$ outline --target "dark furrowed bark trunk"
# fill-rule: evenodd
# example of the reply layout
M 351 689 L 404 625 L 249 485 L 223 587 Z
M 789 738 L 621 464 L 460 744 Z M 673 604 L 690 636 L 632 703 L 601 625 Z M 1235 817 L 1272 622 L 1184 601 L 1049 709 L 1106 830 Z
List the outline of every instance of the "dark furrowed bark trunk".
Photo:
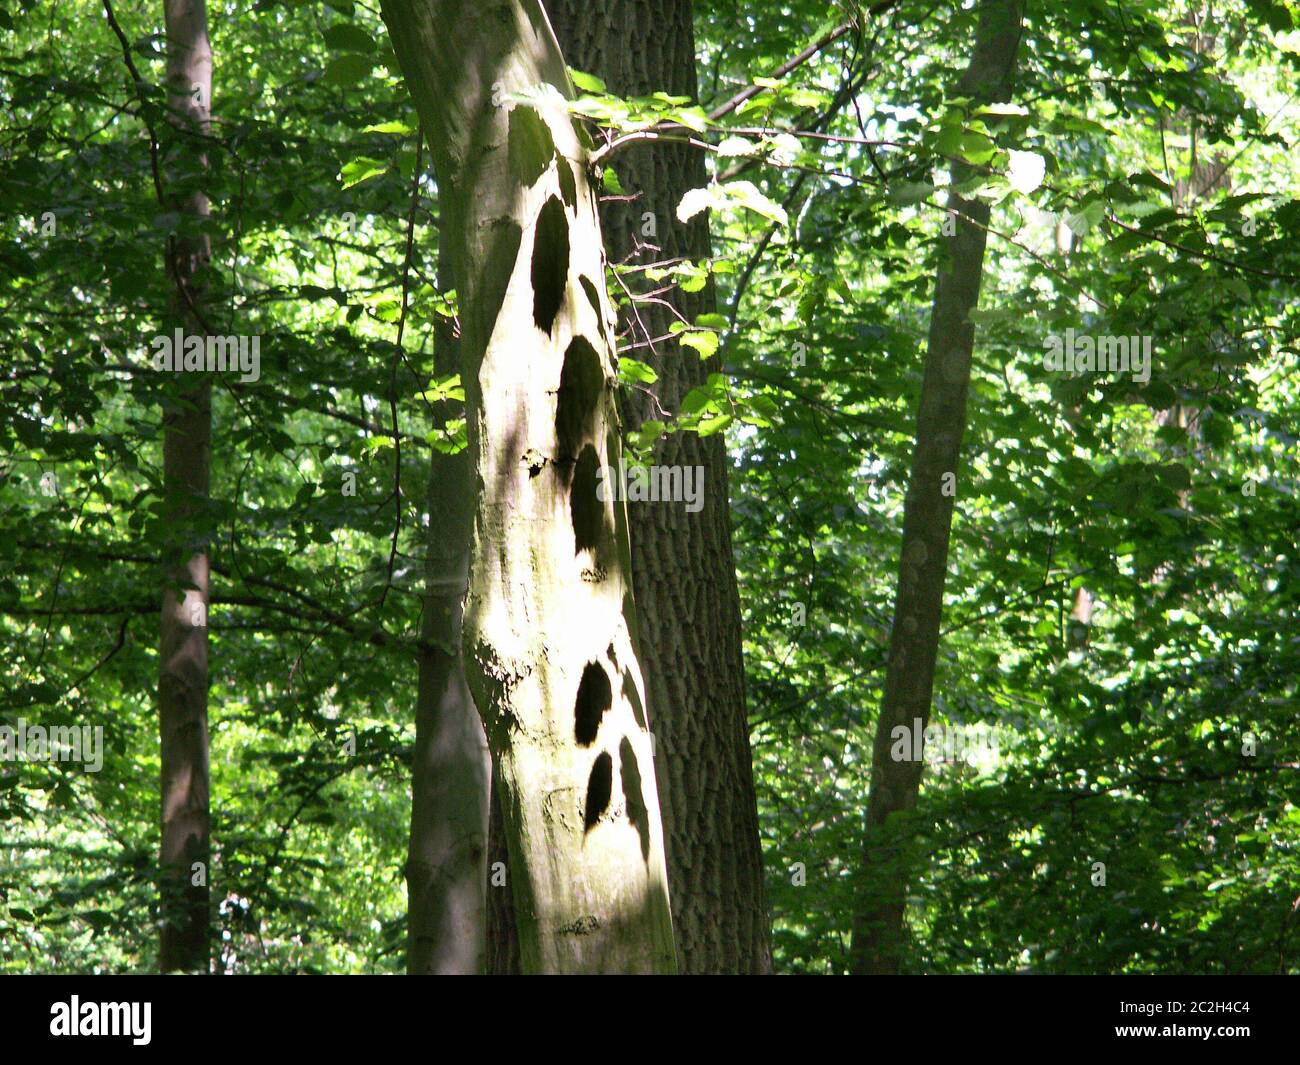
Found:
M 463 599 L 468 586 L 470 538 L 474 502 L 469 452 L 447 455 L 434 450 L 431 459 L 423 636 L 427 646 L 420 654 L 413 767 L 410 842 L 406 871 L 409 915 L 407 970 L 408 974 L 476 974 L 485 970 L 488 826 L 491 762 L 484 730 L 465 679 L 461 642 Z M 435 373 L 439 378 L 459 371 L 459 355 L 449 322 L 440 318 L 435 335 Z M 445 248 L 439 253 L 439 284 L 451 289 L 449 257 Z
M 494 773 L 490 815 L 487 937 L 487 972 L 492 975 L 515 975 L 521 973 L 520 949 L 509 880 L 509 853 L 499 801 L 498 786 Z
M 163 460 L 167 519 L 174 536 L 167 548 L 160 628 L 159 716 L 161 775 L 161 917 L 160 970 L 208 972 L 210 937 L 208 872 L 210 844 L 208 726 L 207 722 L 209 563 L 203 504 L 209 493 L 211 449 L 211 389 L 206 379 L 186 387 L 164 411 Z M 212 58 L 208 38 L 204 0 L 164 0 L 169 101 L 179 133 L 175 149 L 187 165 L 206 164 L 196 138 L 185 133 L 208 132 L 210 118 Z M 202 306 L 210 245 L 206 236 L 177 236 L 168 241 L 166 267 L 174 291 L 176 321 L 189 333 L 204 333 Z M 194 218 L 206 218 L 210 212 L 207 197 L 197 190 L 177 202 L 174 208 Z
M 463 624 L 464 667 L 496 761 L 522 967 L 525 972 L 673 972 L 676 968 L 655 774 L 637 650 L 625 508 L 597 491 L 600 470 L 618 467 L 622 447 L 613 395 L 616 365 L 599 224 L 586 145 L 557 98 L 573 94 L 550 24 L 537 0 L 384 0 L 382 12 L 435 159 L 443 217 L 458 288 L 467 428 L 476 486 L 470 577 Z
M 945 477 L 958 475 L 975 327 L 968 316 L 978 303 L 990 207 L 952 193 L 948 203 L 958 214 L 937 279 L 917 422 L 917 435 L 906 500 L 898 582 L 884 693 L 875 737 L 867 819 L 862 896 L 853 923 L 851 958 L 854 973 L 897 973 L 902 963 L 908 871 L 903 849 L 892 847 L 885 830 L 891 816 L 915 807 L 924 762 L 892 759 L 895 728 L 924 729 L 929 720 L 955 494 L 944 492 Z M 1020 0 L 981 0 L 972 59 L 954 94 L 984 103 L 1009 99 L 1024 10 Z M 970 176 L 971 168 L 957 162 L 952 172 L 954 186 Z
M 662 439 L 654 460 L 662 465 L 704 468 L 704 509 L 692 514 L 679 504 L 633 504 L 628 510 L 642 667 L 646 674 L 667 846 L 674 924 L 682 970 L 689 972 L 770 973 L 769 931 L 745 702 L 739 602 L 731 540 L 727 456 L 723 437 L 681 433 Z M 627 97 L 662 90 L 696 99 L 693 8 L 689 0 L 545 0 L 569 66 L 602 78 L 611 93 Z M 630 148 L 610 160 L 632 201 L 608 200 L 601 205 L 602 226 L 611 262 L 644 263 L 678 258 L 703 259 L 710 255 L 708 220 L 703 214 L 683 225 L 675 211 L 685 192 L 708 182 L 703 153 L 687 145 L 665 142 Z M 622 408 L 632 428 L 679 408 L 682 397 L 706 379 L 709 369 L 690 347 L 660 341 L 630 353 L 656 370 L 659 380 L 646 391 L 630 390 L 621 395 Z M 677 315 L 659 304 L 639 304 L 636 341 L 666 336 Z M 661 294 L 688 322 L 716 309 L 712 282 L 702 292 Z M 657 287 L 632 275 L 625 281 L 633 291 Z

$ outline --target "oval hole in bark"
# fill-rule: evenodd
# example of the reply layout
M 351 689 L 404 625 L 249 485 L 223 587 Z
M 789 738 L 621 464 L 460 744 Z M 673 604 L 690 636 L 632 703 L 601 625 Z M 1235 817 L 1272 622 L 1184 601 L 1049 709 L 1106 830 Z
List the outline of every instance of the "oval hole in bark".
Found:
M 644 862 L 648 860 L 650 842 L 649 817 L 643 794 L 641 777 L 635 754 L 629 740 L 625 735 L 620 744 L 621 781 L 629 819 L 638 832 Z
M 587 444 L 582 450 L 574 469 L 573 481 L 570 493 L 570 508 L 575 540 L 575 554 L 585 549 L 594 550 L 599 542 L 603 521 L 604 505 L 597 495 L 597 484 L 600 471 L 597 454 L 592 444 Z
M 567 206 L 571 209 L 576 208 L 577 200 L 576 184 L 573 169 L 570 163 L 557 150 L 555 157 L 557 172 L 557 177 L 562 197 Z
M 553 138 L 546 124 L 535 109 L 525 107 L 516 107 L 510 112 L 508 136 L 508 154 L 510 169 L 514 177 L 524 186 L 532 186 L 544 172 L 552 157 L 556 155 Z
M 556 464 L 562 478 L 572 471 L 572 463 L 584 441 L 589 438 L 604 379 L 599 356 L 588 341 L 579 336 L 574 338 L 566 351 L 558 391 L 556 417 L 557 449 Z
M 536 222 L 530 275 L 534 298 L 534 320 L 538 328 L 549 334 L 562 304 L 566 287 L 570 247 L 567 221 L 562 203 L 557 197 L 551 196 L 543 206 Z
M 580 284 L 593 310 L 603 339 L 608 344 L 609 340 L 605 321 L 600 302 L 598 291 L 590 278 L 585 275 L 579 275 Z
M 487 265 L 482 274 L 481 304 L 478 319 L 483 335 L 490 335 L 505 297 L 509 281 L 519 254 L 523 232 L 520 226 L 507 219 L 494 222 L 491 230 L 487 255 Z
M 600 818 L 608 808 L 612 792 L 612 759 L 608 752 L 602 752 L 595 761 L 590 774 L 587 789 L 584 814 L 584 831 L 590 831 L 598 822 Z
M 622 607 L 622 614 L 625 624 L 632 639 L 634 647 L 639 643 L 639 631 L 637 614 L 630 587 L 624 593 Z
M 628 668 L 623 671 L 623 679 L 622 692 L 632 709 L 635 718 L 638 724 L 643 730 L 647 727 L 641 702 L 632 673 Z
M 589 746 L 595 742 L 602 717 L 612 706 L 612 690 L 608 676 L 597 662 L 589 662 L 584 668 L 575 703 L 575 738 L 580 746 Z

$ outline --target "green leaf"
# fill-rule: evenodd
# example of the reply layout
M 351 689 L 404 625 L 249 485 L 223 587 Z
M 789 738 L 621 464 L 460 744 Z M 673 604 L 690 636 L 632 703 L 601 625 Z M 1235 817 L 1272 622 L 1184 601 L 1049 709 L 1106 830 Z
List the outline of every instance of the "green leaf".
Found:
M 467 430 L 465 418 L 448 419 L 446 428 L 442 430 L 435 430 L 425 437 L 436 451 L 443 454 L 455 454 L 462 450 L 467 445 Z
M 654 419 L 647 419 L 638 429 L 628 433 L 628 441 L 635 450 L 642 451 L 648 448 L 666 432 L 667 426 L 662 420 Z
M 676 108 L 667 112 L 665 117 L 697 133 L 704 133 L 707 128 L 708 119 L 706 114 L 699 106 L 686 108 Z
M 890 198 L 897 205 L 906 206 L 927 200 L 935 194 L 935 188 L 932 184 L 921 182 L 902 182 L 891 187 L 889 192 Z
M 368 133 L 393 134 L 406 136 L 416 132 L 412 127 L 401 121 L 395 120 L 366 126 L 361 132 Z
M 734 181 L 723 186 L 728 195 L 742 206 L 780 225 L 784 226 L 788 224 L 786 210 L 758 190 L 750 181 Z
M 323 30 L 322 35 L 327 45 L 334 50 L 357 53 L 372 53 L 376 46 L 374 40 L 364 30 L 352 23 L 340 23 Z
M 449 400 L 456 401 L 464 401 L 465 397 L 459 374 L 453 374 L 431 383 L 429 387 L 419 395 L 425 402 L 432 403 Z
M 716 154 L 720 157 L 750 157 L 760 154 L 759 143 L 749 138 L 737 136 L 728 136 L 718 144 Z
M 696 215 L 707 209 L 721 210 L 730 207 L 742 207 L 750 210 L 781 225 L 788 225 L 788 218 L 784 209 L 766 196 L 752 182 L 741 180 L 689 190 L 683 197 L 677 208 L 677 215 L 680 221 L 687 222 Z
M 343 183 L 342 188 L 348 189 L 372 178 L 386 173 L 390 165 L 388 161 L 374 159 L 362 156 L 355 159 L 344 165 L 340 172 Z
M 593 93 L 603 93 L 607 92 L 605 83 L 598 77 L 569 67 L 569 74 L 575 86 L 584 92 Z
M 679 343 L 694 348 L 699 354 L 701 358 L 708 358 L 717 352 L 719 344 L 719 338 L 716 333 L 709 331 L 690 331 L 682 333 L 679 337 Z
M 1030 113 L 1027 108 L 1016 104 L 997 102 L 979 106 L 978 114 L 985 114 L 1003 116 L 1024 116 Z
M 351 52 L 332 58 L 327 65 L 321 83 L 338 86 L 351 86 L 368 76 L 374 64 L 374 60 Z
M 632 382 L 646 384 L 652 384 L 658 380 L 658 374 L 648 365 L 635 359 L 620 356 L 619 363 L 619 370 L 620 378 L 626 382 Z
M 962 135 L 959 156 L 967 162 L 973 165 L 978 165 L 988 162 L 996 155 L 997 149 L 993 141 L 985 134 L 968 130 Z
M 1105 211 L 1105 203 L 1100 200 L 1095 200 L 1088 204 L 1078 213 L 1065 215 L 1065 223 L 1069 229 L 1077 235 L 1081 236 L 1085 235 L 1103 219 Z
M 707 283 L 709 271 L 703 268 L 694 266 L 694 264 L 683 264 L 676 272 L 679 279 L 679 286 L 683 292 L 690 293 L 701 291 Z
M 1033 153 L 1013 150 L 1009 152 L 1008 177 L 1011 186 L 1023 195 L 1031 193 L 1041 185 L 1045 174 L 1045 161 L 1043 156 Z
M 605 167 L 602 177 L 602 184 L 605 191 L 615 195 L 624 195 L 625 191 L 615 171 L 609 167 Z
M 710 405 L 712 401 L 712 392 L 703 386 L 699 386 L 690 390 L 683 399 L 680 408 L 680 415 L 687 416 L 697 414 Z
M 679 220 L 685 223 L 703 211 L 717 206 L 718 196 L 711 187 L 690 189 L 683 195 L 676 212 Z
M 701 420 L 697 428 L 698 434 L 702 437 L 711 436 L 729 426 L 734 419 L 731 414 L 724 413 Z
M 939 155 L 949 158 L 954 158 L 960 155 L 962 145 L 963 131 L 959 126 L 946 126 L 941 131 L 935 142 L 935 150 Z
M 1253 302 L 1253 294 L 1249 285 L 1239 277 L 1224 278 L 1221 283 L 1222 287 L 1243 302 L 1248 303 Z

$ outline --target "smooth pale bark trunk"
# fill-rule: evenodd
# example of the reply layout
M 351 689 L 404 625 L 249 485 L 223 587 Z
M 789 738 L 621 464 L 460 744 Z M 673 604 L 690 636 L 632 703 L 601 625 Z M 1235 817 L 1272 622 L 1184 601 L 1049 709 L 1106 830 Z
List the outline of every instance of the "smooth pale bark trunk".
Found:
M 496 763 L 522 965 L 524 972 L 672 972 L 676 969 L 662 831 L 642 679 L 637 654 L 625 508 L 597 492 L 601 467 L 617 467 L 622 453 L 614 399 L 617 374 L 599 222 L 585 146 L 558 98 L 573 95 L 559 48 L 538 0 L 384 0 L 383 15 L 434 155 L 459 298 L 468 435 L 477 493 L 463 639 L 467 679 L 485 725 Z M 518 93 L 536 94 L 537 108 L 510 99 Z
M 649 691 L 679 964 L 688 973 L 770 973 L 769 929 L 746 714 L 739 600 L 732 549 L 728 488 L 729 467 L 723 438 L 681 432 L 662 439 L 654 461 L 665 465 L 704 468 L 704 508 L 693 514 L 679 504 L 638 503 L 628 507 L 642 667 Z M 697 94 L 692 6 L 689 0 L 545 0 L 568 65 L 601 78 L 616 96 L 646 95 L 661 90 L 695 99 Z M 688 145 L 666 142 L 630 148 L 610 160 L 632 201 L 609 200 L 600 209 L 609 259 L 632 264 L 678 258 L 705 259 L 711 254 L 707 215 L 681 224 L 675 211 L 685 193 L 708 182 L 703 152 Z M 620 404 L 632 427 L 678 408 L 687 391 L 705 381 L 709 369 L 692 349 L 668 340 L 632 353 L 655 370 L 659 379 L 648 391 L 624 391 Z M 717 309 L 712 282 L 701 293 L 661 293 L 687 321 Z M 676 316 L 661 304 L 641 303 L 636 313 L 651 338 L 667 336 Z M 634 291 L 660 287 L 630 274 L 625 283 Z
M 426 647 L 420 651 L 413 772 L 412 811 L 406 876 L 408 888 L 408 936 L 407 969 L 409 974 L 476 974 L 485 971 L 487 909 L 486 882 L 491 761 L 484 729 L 465 679 L 461 642 L 462 608 L 468 582 L 473 497 L 469 451 L 448 455 L 434 451 L 431 458 L 423 636 Z M 439 378 L 458 371 L 459 353 L 448 322 L 440 318 L 435 336 L 435 372 Z M 439 280 L 444 288 L 450 288 L 448 255 L 440 249 Z
M 1232 156 L 1211 155 L 1212 163 L 1198 162 L 1199 115 L 1184 108 L 1178 111 L 1175 128 L 1185 125 L 1179 132 L 1188 137 L 1191 144 L 1190 173 L 1188 178 L 1177 178 L 1171 193 L 1172 207 L 1180 212 L 1187 212 L 1200 200 L 1213 192 L 1230 190 L 1232 183 L 1231 169 Z M 1200 429 L 1200 410 L 1181 401 L 1155 415 L 1159 426 L 1176 426 L 1185 430 L 1188 435 L 1188 444 L 1164 449 L 1174 461 L 1181 461 L 1190 453 L 1203 447 Z M 1194 14 L 1184 14 L 1183 23 L 1187 30 L 1186 46 L 1197 53 L 1206 55 L 1211 61 L 1218 50 L 1216 36 L 1199 33 Z M 1172 568 L 1169 563 L 1156 568 L 1154 579 L 1163 580 Z M 1185 509 L 1189 507 L 1190 493 L 1186 489 L 1178 493 L 1181 506 Z M 1163 127 L 1166 121 L 1162 111 L 1160 120 Z
M 975 330 L 969 316 L 978 303 L 990 208 L 987 204 L 952 193 L 948 203 L 959 214 L 937 277 L 917 423 L 917 436 L 904 511 L 903 539 L 884 694 L 875 737 L 866 829 L 863 890 L 854 920 L 851 959 L 854 973 L 897 973 L 902 964 L 908 869 L 903 850 L 891 845 L 886 824 L 893 815 L 915 808 L 924 761 L 893 760 L 894 729 L 925 728 L 929 720 L 955 495 L 944 493 L 945 475 L 958 475 Z M 1021 0 L 981 0 L 972 59 L 954 94 L 981 102 L 1004 101 L 1010 97 L 1023 14 Z M 951 171 L 954 184 L 964 181 L 973 171 L 957 162 Z
M 209 493 L 211 449 L 211 390 L 208 381 L 188 383 L 164 411 L 163 458 L 166 514 L 175 538 L 168 545 L 160 628 L 159 712 L 161 775 L 161 919 L 160 970 L 208 972 L 210 940 L 208 872 L 210 859 L 209 766 L 207 718 L 209 563 L 203 504 Z M 193 133 L 207 133 L 210 125 L 212 66 L 204 0 L 164 0 L 167 87 L 176 135 L 177 175 L 207 162 Z M 166 266 L 174 292 L 176 320 L 188 334 L 206 334 L 202 321 L 203 279 L 211 253 L 206 236 L 179 236 L 169 239 Z M 174 208 L 194 219 L 209 216 L 208 197 L 197 191 L 178 201 Z

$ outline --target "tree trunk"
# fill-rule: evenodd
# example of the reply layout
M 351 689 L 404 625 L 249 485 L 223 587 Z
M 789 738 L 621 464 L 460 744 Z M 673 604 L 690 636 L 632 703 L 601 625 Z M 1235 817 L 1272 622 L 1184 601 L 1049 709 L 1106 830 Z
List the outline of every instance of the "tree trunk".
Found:
M 465 680 L 461 638 L 463 600 L 468 584 L 470 536 L 473 506 L 468 450 L 449 456 L 435 450 L 431 460 L 423 637 L 430 646 L 421 650 L 412 774 L 413 784 L 409 854 L 406 872 L 408 891 L 408 937 L 407 970 L 409 974 L 475 974 L 484 972 L 486 937 L 486 882 L 491 761 L 484 729 Z M 440 377 L 457 372 L 458 351 L 448 322 L 440 318 L 435 334 L 435 373 Z M 440 247 L 439 282 L 450 289 L 448 254 Z
M 491 975 L 517 975 L 521 973 L 520 950 L 509 881 L 509 852 L 500 807 L 500 787 L 494 775 L 491 802 L 489 838 L 489 864 L 487 936 L 487 972 Z
M 204 501 L 209 493 L 211 449 L 211 389 L 202 377 L 165 404 L 163 446 L 165 507 L 172 538 L 167 546 L 160 629 L 159 707 L 161 776 L 161 971 L 209 971 L 209 890 L 207 884 L 210 856 L 208 725 L 207 721 L 209 565 Z M 197 134 L 209 132 L 212 64 L 204 0 L 164 0 L 169 102 L 176 128 L 177 174 L 207 165 Z M 181 235 L 168 239 L 166 268 L 175 291 L 176 321 L 189 333 L 206 333 L 202 311 L 204 276 L 211 255 L 208 237 Z M 207 218 L 210 206 L 204 192 L 194 191 L 176 200 L 175 209 L 192 218 Z
M 617 468 L 622 452 L 614 398 L 617 369 L 599 223 L 586 146 L 561 103 L 573 90 L 549 23 L 537 0 L 385 0 L 381 9 L 434 156 L 459 297 L 469 450 L 478 488 L 463 639 L 467 676 L 496 760 L 522 964 L 525 973 L 675 972 L 675 953 L 649 725 L 637 652 L 625 507 L 598 492 L 601 469 Z M 535 105 L 512 98 L 527 92 Z
M 948 201 L 958 218 L 938 273 L 917 422 L 917 437 L 905 506 L 902 548 L 884 694 L 875 737 L 866 829 L 864 890 L 853 923 L 852 966 L 855 973 L 897 973 L 901 967 L 908 870 L 901 851 L 891 845 L 884 829 L 892 815 L 915 807 L 924 762 L 892 759 L 895 728 L 924 729 L 929 720 L 955 494 L 950 486 L 958 471 L 975 330 L 969 316 L 978 301 L 990 208 L 952 192 Z M 955 94 L 979 102 L 1006 101 L 1010 95 L 1023 12 L 1021 0 L 981 0 L 973 56 Z M 951 173 L 954 186 L 971 176 L 971 167 L 955 162 Z
M 746 712 L 739 601 L 731 539 L 727 457 L 723 438 L 678 432 L 661 440 L 655 462 L 704 469 L 704 508 L 693 514 L 674 504 L 638 504 L 628 509 L 642 666 L 646 676 L 666 837 L 674 926 L 682 971 L 692 973 L 770 973 L 769 929 Z M 616 96 L 648 95 L 658 90 L 695 99 L 697 92 L 691 0 L 545 0 L 569 66 L 600 77 Z M 630 148 L 610 162 L 633 201 L 610 200 L 600 207 L 608 255 L 616 263 L 707 258 L 711 252 L 707 215 L 698 215 L 687 225 L 677 220 L 676 207 L 686 192 L 708 183 L 703 152 L 688 145 L 666 142 Z M 708 371 L 694 350 L 673 341 L 635 350 L 635 357 L 654 368 L 659 379 L 648 391 L 630 390 L 622 395 L 622 409 L 634 428 L 663 410 L 675 412 L 688 391 L 704 382 Z M 661 293 L 687 321 L 716 309 L 712 282 L 699 293 Z M 676 315 L 661 304 L 642 303 L 636 312 L 650 339 L 667 335 Z M 635 291 L 659 286 L 632 277 L 626 283 Z

